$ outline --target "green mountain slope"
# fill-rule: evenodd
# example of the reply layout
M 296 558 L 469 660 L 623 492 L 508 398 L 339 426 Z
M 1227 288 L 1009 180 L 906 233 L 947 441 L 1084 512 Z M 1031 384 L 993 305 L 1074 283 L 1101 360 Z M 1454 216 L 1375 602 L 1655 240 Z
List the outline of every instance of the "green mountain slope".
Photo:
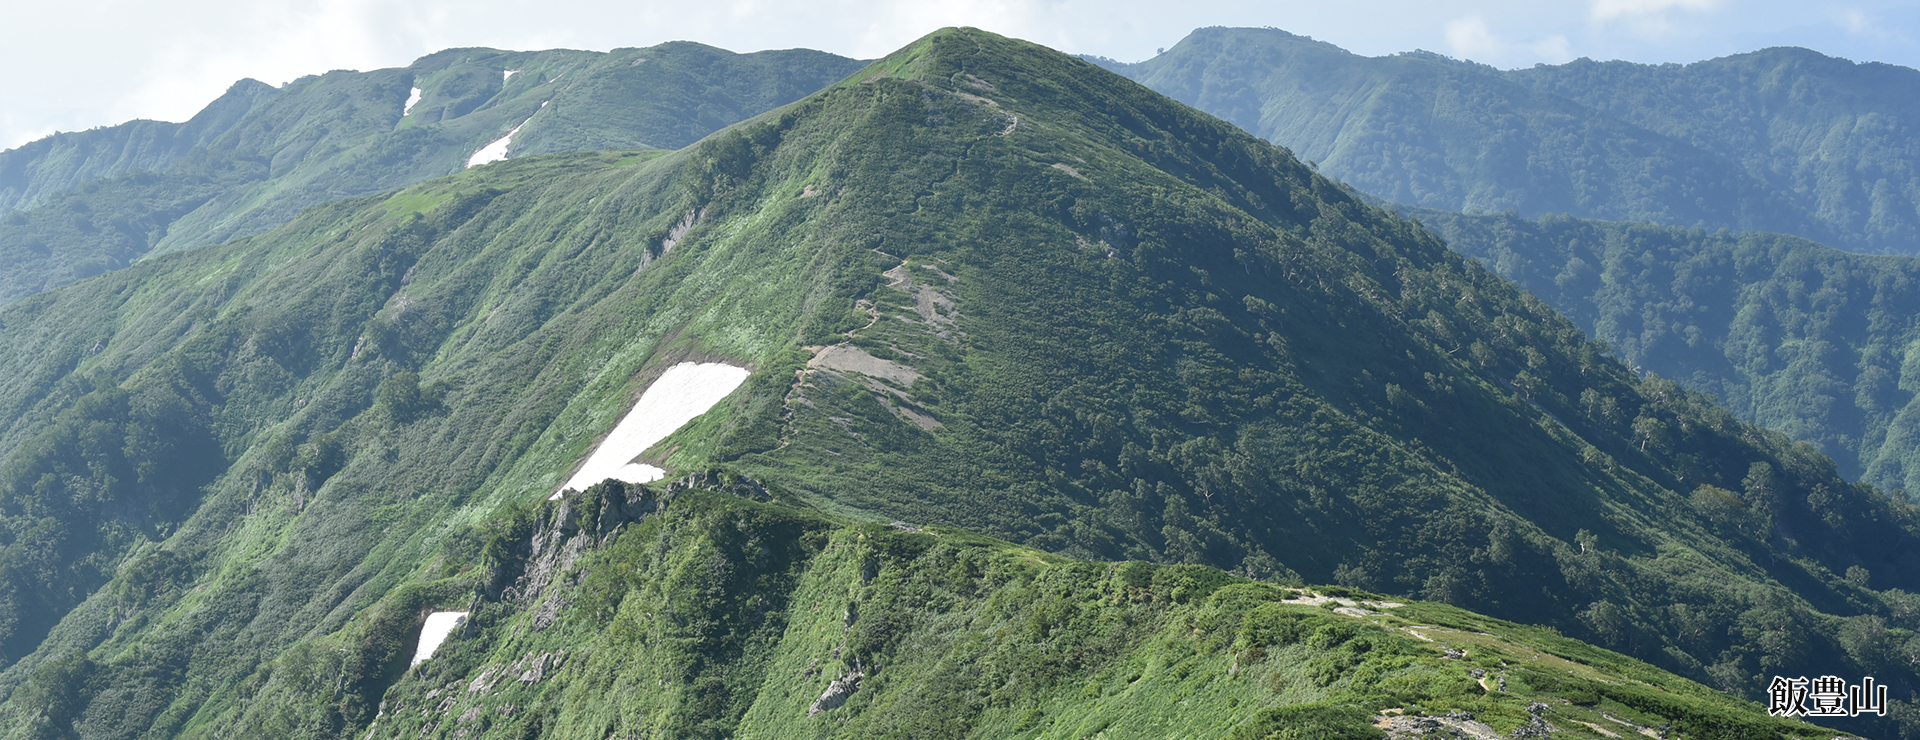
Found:
M 537 720 L 556 734 L 602 737 L 617 729 L 720 735 L 760 719 L 777 728 L 839 673 L 809 675 L 807 689 L 756 686 L 831 644 L 777 641 L 764 620 L 809 587 L 812 539 L 853 519 L 959 527 L 1084 560 L 1150 560 L 1413 595 L 1587 638 L 1750 699 L 1773 673 L 1873 675 L 1893 686 L 1901 718 L 1916 674 L 1895 658 L 1920 625 L 1913 508 L 1838 477 L 1831 461 L 1663 381 L 1638 379 L 1540 301 L 1263 141 L 1080 60 L 965 28 L 938 32 L 842 83 L 680 152 L 565 154 L 487 165 L 402 191 L 315 208 L 271 233 L 150 259 L 0 308 L 0 510 L 5 523 L 1 712 L 24 735 L 362 737 L 388 697 L 396 731 L 461 731 L 419 711 L 432 691 L 506 653 L 549 652 L 542 627 L 647 615 L 605 638 L 647 653 L 609 656 L 578 686 L 580 698 Z M 782 538 L 730 540 L 775 571 L 749 574 L 667 529 L 642 538 L 579 578 L 580 596 L 527 602 L 520 555 L 531 514 L 660 372 L 687 359 L 734 362 L 754 372 L 732 397 L 643 455 L 672 471 L 752 477 L 781 500 L 827 513 L 785 516 Z M 1393 704 L 1471 695 L 1416 646 L 1345 689 L 1334 671 L 1291 694 L 1191 687 L 1255 704 L 1335 702 L 1266 716 L 1349 725 Z M 906 675 L 956 674 L 952 689 L 917 682 L 873 692 L 958 735 L 973 721 L 1032 731 L 1090 689 L 1122 691 L 1095 660 L 1047 676 L 1017 717 L 949 699 L 1014 686 L 917 661 Z M 838 660 L 938 654 L 966 620 L 997 618 L 939 582 L 931 561 L 901 573 L 909 607 L 878 605 L 872 641 Z M 426 685 L 402 685 L 409 636 L 427 611 L 472 607 L 487 638 Z M 1063 640 L 1057 647 L 1155 662 L 1170 619 L 1214 616 L 1160 609 L 1094 643 Z M 1601 721 L 1611 702 L 1683 727 L 1688 712 L 1630 692 L 1538 685 L 1584 707 L 1545 721 Z M 1168 722 L 1231 731 L 1232 713 L 1199 705 Z M 1498 698 L 1479 712 L 1496 728 L 1517 727 L 1525 708 Z M 524 703 L 464 710 L 509 729 Z M 966 658 L 1020 645 L 981 637 L 951 655 Z M 1062 584 L 1064 599 L 1106 588 L 1095 575 Z M 1704 696 L 1671 678 L 1642 675 L 1664 694 Z M 1214 606 L 1220 620 L 1252 620 L 1263 606 Z M 649 561 L 698 577 L 685 582 L 648 578 Z M 603 699 L 614 688 L 639 699 L 622 718 Z M 1383 633 L 1333 663 L 1362 667 Z M 1095 706 L 1058 731 L 1121 716 Z M 1311 661 L 1345 650 L 1332 627 Z M 1860 731 L 1892 735 L 1901 725 L 1861 719 Z M 586 522 L 609 517 L 605 504 L 582 503 Z
M 1683 65 L 1640 65 L 1586 61 L 1511 71 L 1505 76 L 1531 88 L 1560 96 L 1738 163 L 1744 172 L 1765 181 L 1771 191 L 1789 200 L 1802 219 L 1822 225 L 1834 236 L 1827 242 L 1852 251 L 1915 254 L 1920 243 L 1920 145 L 1910 128 L 1920 117 L 1920 71 L 1895 65 L 1851 62 L 1804 49 L 1783 46 Z M 1818 240 L 1817 231 L 1803 226 L 1791 232 Z
M 1146 85 L 1287 147 L 1333 176 L 1387 200 L 1442 210 L 1470 212 L 1569 213 L 1578 217 L 1789 233 L 1854 251 L 1912 254 L 1920 242 L 1920 153 L 1907 129 L 1920 72 L 1884 64 L 1857 65 L 1801 49 L 1772 49 L 1684 66 L 1586 62 L 1508 71 L 1420 52 L 1371 59 L 1275 29 L 1200 28 L 1164 54 L 1138 64 L 1109 66 Z
M 277 89 L 250 78 L 239 82 L 192 118 L 181 124 L 143 120 L 88 131 L 56 134 L 0 153 L 0 213 L 33 207 L 86 182 L 132 172 L 165 169 L 197 148 L 208 146 L 242 120 L 255 106 L 279 93 Z
M 1843 475 L 1888 489 L 1920 490 L 1917 476 L 1910 352 L 1918 335 L 1913 319 L 1920 309 L 1919 267 L 1911 257 L 1854 255 L 1783 235 L 1759 233 L 1733 235 L 1646 225 L 1547 217 L 1535 221 L 1506 216 L 1471 216 L 1419 210 L 1411 213 L 1446 237 L 1453 248 L 1476 258 L 1555 306 L 1634 365 L 1719 397 L 1737 415 L 1812 443 L 1835 458 Z
M 1077 562 L 947 529 L 905 532 L 697 489 L 644 490 L 613 485 L 516 515 L 492 530 L 462 532 L 449 553 L 494 549 L 505 557 L 442 561 L 445 578 L 390 601 L 331 636 L 283 658 L 264 682 L 235 691 L 225 713 L 201 712 L 183 731 L 296 737 L 322 729 L 301 720 L 373 710 L 370 737 L 1086 737 L 1385 737 L 1373 726 L 1406 727 L 1421 722 L 1506 735 L 1533 722 L 1535 713 L 1562 737 L 1610 737 L 1606 733 L 1671 730 L 1684 737 L 1759 738 L 1812 735 L 1821 729 L 1768 718 L 1759 709 L 1630 659 L 1551 634 L 1432 603 L 1400 604 L 1338 588 L 1290 589 L 1242 580 L 1205 567 Z M 479 600 L 457 635 L 418 668 L 370 673 L 353 664 L 405 657 L 419 610 L 490 584 L 502 586 L 499 600 Z M 331 695 L 319 687 L 338 674 L 367 681 Z
M 806 49 L 737 54 L 686 41 L 604 53 L 571 51 L 505 52 L 488 49 L 453 49 L 425 57 L 404 68 L 310 76 L 276 89 L 248 79 L 185 124 L 138 121 L 94 131 L 57 135 L 0 154 L 0 303 L 157 254 L 263 232 L 318 204 L 395 189 L 460 170 L 477 150 L 514 131 L 508 156 L 614 148 L 680 148 L 719 128 L 804 96 L 865 66 L 860 62 Z

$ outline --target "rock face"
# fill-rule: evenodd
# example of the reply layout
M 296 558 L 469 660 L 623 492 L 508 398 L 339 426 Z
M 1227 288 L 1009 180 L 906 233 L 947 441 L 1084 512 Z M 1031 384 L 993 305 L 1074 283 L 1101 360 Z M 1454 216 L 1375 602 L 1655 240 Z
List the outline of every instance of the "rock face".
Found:
M 1435 716 L 1383 715 L 1377 719 L 1374 726 L 1385 732 L 1388 740 L 1499 740 L 1502 736 L 1490 726 L 1476 720 L 1471 712 L 1453 712 L 1448 714 Z
M 758 481 L 746 476 L 701 471 L 690 473 L 667 484 L 664 491 L 610 479 L 552 502 L 509 550 L 510 557 L 496 564 L 487 593 L 488 600 L 512 602 L 520 607 L 535 609 L 536 616 L 530 627 L 539 632 L 554 624 L 572 600 L 563 595 L 587 576 L 573 567 L 583 554 L 609 541 L 627 524 L 639 522 L 664 510 L 670 501 L 686 490 L 710 490 L 763 502 L 773 501 L 773 495 Z
M 858 668 L 832 681 L 821 695 L 809 708 L 808 715 L 813 716 L 842 706 L 852 694 L 858 690 L 860 682 L 865 678 L 864 672 Z
M 1546 738 L 1551 736 L 1555 728 L 1544 721 L 1543 714 L 1550 706 L 1539 702 L 1533 702 L 1528 706 L 1529 722 L 1515 729 L 1510 736 L 1519 740 L 1526 740 L 1536 738 Z
M 511 560 L 497 564 L 488 594 L 489 600 L 508 600 L 527 607 L 535 603 L 555 576 L 567 572 L 583 553 L 605 540 L 626 524 L 639 521 L 663 509 L 676 491 L 670 486 L 670 493 L 662 495 L 644 486 L 609 480 L 590 487 L 585 491 L 558 500 L 511 549 Z

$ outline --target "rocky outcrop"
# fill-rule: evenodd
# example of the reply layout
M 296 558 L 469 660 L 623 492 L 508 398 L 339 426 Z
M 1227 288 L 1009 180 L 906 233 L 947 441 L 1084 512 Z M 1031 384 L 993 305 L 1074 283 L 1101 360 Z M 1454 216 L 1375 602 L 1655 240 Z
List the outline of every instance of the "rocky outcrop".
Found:
M 852 694 L 858 690 L 860 682 L 865 678 L 864 672 L 857 667 L 842 676 L 831 681 L 826 689 L 809 708 L 808 715 L 813 716 L 842 706 Z
M 689 490 L 711 490 L 763 502 L 771 502 L 774 497 L 761 483 L 749 477 L 721 471 L 694 472 L 666 484 L 664 490 L 610 479 L 578 492 L 571 492 L 543 506 L 509 546 L 507 556 L 493 564 L 494 570 L 487 591 L 487 599 L 511 601 L 525 609 L 539 605 L 534 627 L 537 631 L 551 625 L 565 605 L 550 598 L 542 601 L 557 577 L 568 574 L 575 581 L 584 574 L 572 572 L 576 561 L 587 551 L 605 544 L 628 524 L 638 522 L 664 510 L 672 499 Z
M 1529 721 L 1525 724 L 1515 729 L 1509 736 L 1518 740 L 1530 740 L 1550 737 L 1555 729 L 1545 721 L 1543 715 L 1550 707 L 1545 703 L 1533 702 L 1528 705 Z
M 763 502 L 772 502 L 775 498 L 762 483 L 750 477 L 722 471 L 700 471 L 688 474 L 668 484 L 666 490 L 666 498 L 670 499 L 687 490 L 708 490 L 720 492 L 751 500 Z

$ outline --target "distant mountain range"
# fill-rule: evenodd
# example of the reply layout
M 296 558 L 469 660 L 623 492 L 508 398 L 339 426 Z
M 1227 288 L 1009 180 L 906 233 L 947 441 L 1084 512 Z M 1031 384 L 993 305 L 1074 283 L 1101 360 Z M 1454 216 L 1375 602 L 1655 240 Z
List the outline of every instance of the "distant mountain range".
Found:
M 1920 358 L 1920 261 L 1906 257 L 1851 254 L 1785 235 L 1756 232 L 1734 235 L 1651 225 L 1554 217 L 1472 216 L 1406 208 L 1461 252 L 1479 259 L 1564 312 L 1638 368 L 1717 396 L 1740 416 L 1811 443 L 1835 458 L 1843 474 L 1904 495 L 1920 488 L 1920 411 L 1915 408 Z
M 1920 267 L 1912 258 L 1848 254 L 1821 245 L 1868 252 L 1915 253 L 1916 140 L 1913 130 L 1920 71 L 1880 64 L 1856 64 L 1803 49 L 1777 48 L 1685 65 L 1577 62 L 1507 72 L 1422 52 L 1370 59 L 1275 29 L 1201 29 L 1159 57 L 1133 65 L 1095 61 L 1290 148 L 1333 175 L 1437 229 L 1451 245 L 1540 296 L 1634 365 L 1719 397 L 1739 415 L 1814 444 L 1837 459 L 1845 475 L 1891 489 L 1920 490 L 1920 453 L 1910 346 L 1919 339 L 1920 289 L 1911 278 Z
M 737 54 L 695 43 L 676 42 L 604 53 L 575 51 L 507 52 L 489 49 L 451 49 L 422 58 L 408 67 L 363 72 L 339 71 L 301 78 L 279 88 L 245 79 L 187 123 L 140 121 L 90 131 L 58 134 L 0 154 L 0 304 L 149 256 L 264 232 L 319 204 L 387 191 L 458 171 L 487 145 L 505 139 L 500 156 L 633 147 L 680 148 L 728 125 L 802 97 L 861 68 L 865 63 L 807 49 Z
M 1920 673 L 1899 658 L 1920 622 L 1920 509 L 1840 476 L 1831 460 L 1662 379 L 1638 377 L 1545 303 L 1272 144 L 1081 60 L 974 29 L 945 29 L 808 95 L 680 148 L 551 153 L 464 168 L 465 158 L 542 109 L 536 95 L 435 155 L 450 174 L 395 191 L 315 205 L 268 232 L 155 256 L 0 307 L 0 722 L 23 737 L 1082 737 L 1087 736 L 1380 737 L 1381 727 L 1597 737 L 1626 732 L 1714 738 L 1785 738 L 1827 733 L 1749 704 L 1779 672 L 1875 677 L 1894 688 L 1894 718 L 1831 721 L 1877 735 L 1901 732 Z M 749 369 L 740 389 L 631 460 L 667 471 L 660 483 L 605 482 L 548 500 L 659 376 L 687 361 Z M 454 629 L 432 658 L 411 664 L 433 613 Z M 553 86 L 526 54 L 507 85 Z M 445 107 L 462 97 L 423 94 L 411 116 Z
M 1539 215 L 1561 213 L 1583 218 L 1779 232 L 1858 252 L 1920 255 L 1920 70 L 1877 63 L 1857 64 L 1799 48 L 1773 48 L 1685 65 L 1584 61 L 1507 71 L 1424 52 L 1370 58 L 1276 29 L 1205 28 L 1146 62 L 1104 65 L 1161 92 L 1289 148 L 1327 174 L 1389 201 L 1452 212 Z

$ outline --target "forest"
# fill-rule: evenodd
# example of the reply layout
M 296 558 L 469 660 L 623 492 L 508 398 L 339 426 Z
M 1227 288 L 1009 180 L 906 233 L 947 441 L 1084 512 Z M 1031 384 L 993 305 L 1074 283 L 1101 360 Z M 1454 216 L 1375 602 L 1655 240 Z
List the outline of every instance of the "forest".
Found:
M 307 209 L 268 232 L 156 255 L 0 306 L 0 567 L 8 568 L 0 724 L 17 737 L 134 737 L 1109 736 L 1382 737 L 1388 725 L 1599 738 L 1622 732 L 1719 739 L 1920 733 L 1912 654 L 1920 644 L 1920 510 L 1856 480 L 1817 447 L 1745 420 L 1710 396 L 1638 369 L 1520 284 L 1278 146 L 1083 60 L 976 29 L 943 29 L 815 92 L 676 150 L 641 148 L 521 156 Z M 654 485 L 604 483 L 547 500 L 655 379 L 677 364 L 707 360 L 751 370 L 740 390 L 642 455 L 672 472 Z M 1887 714 L 1807 724 L 1771 717 L 1756 701 L 1779 673 L 1874 676 L 1895 689 Z M 427 662 L 409 667 L 422 623 L 436 611 L 470 615 Z

